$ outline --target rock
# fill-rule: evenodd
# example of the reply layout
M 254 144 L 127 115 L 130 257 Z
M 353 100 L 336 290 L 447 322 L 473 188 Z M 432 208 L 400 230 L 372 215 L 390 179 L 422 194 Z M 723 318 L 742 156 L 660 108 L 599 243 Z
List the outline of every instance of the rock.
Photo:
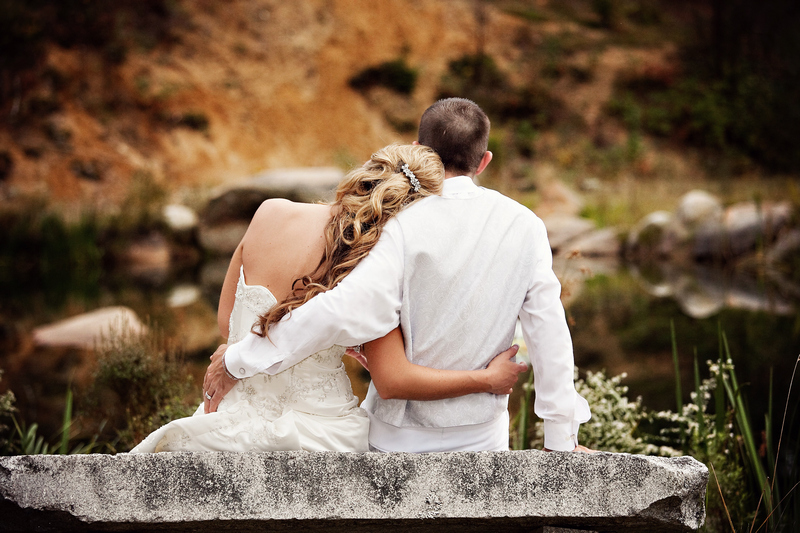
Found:
M 725 294 L 723 288 L 715 283 L 705 283 L 697 278 L 691 276 L 683 275 L 673 282 L 673 295 L 681 310 L 687 315 L 696 319 L 703 319 L 717 314 L 725 305 Z
M 203 356 L 204 361 L 217 348 L 221 340 L 220 332 L 217 326 L 217 308 L 209 299 L 203 298 L 199 287 L 187 285 L 183 285 L 175 288 L 170 294 L 167 302 L 173 310 L 171 321 L 175 326 L 175 340 L 182 352 L 193 358 L 197 355 Z
M 227 257 L 231 256 L 244 236 L 249 225 L 249 219 L 246 221 L 237 221 L 221 223 L 215 226 L 201 226 L 198 236 L 200 244 L 204 250 L 213 255 L 219 255 Z
M 0 464 L 0 507 L 5 531 L 196 531 L 200 532 L 239 531 L 427 531 L 467 533 L 474 531 L 523 532 L 548 527 L 612 531 L 685 531 L 699 529 L 705 517 L 704 500 L 708 475 L 706 467 L 691 457 L 667 458 L 605 453 L 587 454 L 531 450 L 519 452 L 464 452 L 421 454 L 393 453 L 282 452 L 262 453 L 183 453 L 1 457 Z
M 726 210 L 723 219 L 723 224 L 727 238 L 729 251 L 734 256 L 739 256 L 760 246 L 765 246 L 773 241 L 781 228 L 785 226 L 791 218 L 792 211 L 790 202 L 768 203 L 759 205 L 754 202 L 742 202 L 731 206 Z
M 793 229 L 782 234 L 770 248 L 766 255 L 766 261 L 769 263 L 781 263 L 787 261 L 793 256 L 800 256 L 800 229 Z
M 741 202 L 726 209 L 720 221 L 706 223 L 699 228 L 694 242 L 693 254 L 696 258 L 719 257 L 738 257 L 770 244 L 791 219 L 792 212 L 790 202 L 768 203 L 759 205 L 754 202 Z
M 314 202 L 322 199 L 331 200 L 336 188 L 344 175 L 343 171 L 333 167 L 278 169 L 263 172 L 246 180 L 219 188 L 201 214 L 199 228 L 199 238 L 201 246 L 211 254 L 226 255 L 233 252 L 244 234 L 244 230 L 263 201 L 270 198 L 283 198 L 300 202 Z
M 576 216 L 580 213 L 584 206 L 584 201 L 580 195 L 558 179 L 553 178 L 544 182 L 540 187 L 540 201 L 536 211 L 542 218 L 556 214 L 565 215 Z
M 626 244 L 626 252 L 637 257 L 662 257 L 668 255 L 672 250 L 673 239 L 668 238 L 668 231 L 674 220 L 673 214 L 665 211 L 657 211 L 649 214 L 639 221 L 629 233 Z
M 674 290 L 669 274 L 673 269 L 669 263 L 657 263 L 644 266 L 633 264 L 629 265 L 629 270 L 632 276 L 643 290 L 652 296 L 663 298 L 673 296 Z
M 170 246 L 165 237 L 159 233 L 152 233 L 147 236 L 136 240 L 129 244 L 121 259 L 124 270 L 134 277 L 157 285 L 161 284 L 168 276 L 171 265 L 171 255 Z
M 554 214 L 542 219 L 546 227 L 551 249 L 555 252 L 570 241 L 578 237 L 586 234 L 595 228 L 595 224 L 590 220 L 579 217 L 561 214 Z
M 176 286 L 171 290 L 167 296 L 167 305 L 171 308 L 176 308 L 185 307 L 194 303 L 201 298 L 202 293 L 199 287 L 194 285 L 185 284 Z
M 36 328 L 33 332 L 34 344 L 41 346 L 61 346 L 83 348 L 92 348 L 104 337 L 108 337 L 111 333 L 120 332 L 124 329 L 134 335 L 139 335 L 147 333 L 147 328 L 132 309 L 121 306 L 116 306 L 97 309 L 93 311 L 79 315 L 48 325 Z
M 700 226 L 716 221 L 720 220 L 723 212 L 722 205 L 719 199 L 707 192 L 702 190 L 692 190 L 684 195 L 681 199 L 675 213 L 676 220 L 682 226 L 691 232 Z
M 165 224 L 174 232 L 180 233 L 185 232 L 189 232 L 195 229 L 198 224 L 198 215 L 190 208 L 184 205 L 178 204 L 167 204 L 162 211 L 162 217 Z
M 621 245 L 615 228 L 603 228 L 589 233 L 571 241 L 560 249 L 559 255 L 566 256 L 572 255 L 578 253 L 583 256 L 592 257 L 603 257 L 618 256 L 621 250 Z
M 788 300 L 776 292 L 768 291 L 758 280 L 742 275 L 731 276 L 723 271 L 698 265 L 689 268 L 677 266 L 671 263 L 649 263 L 647 271 L 639 267 L 631 267 L 631 272 L 642 288 L 651 295 L 659 297 L 673 297 L 685 314 L 694 318 L 701 319 L 707 318 L 726 308 L 768 312 L 777 315 L 789 315 L 795 312 L 795 306 Z

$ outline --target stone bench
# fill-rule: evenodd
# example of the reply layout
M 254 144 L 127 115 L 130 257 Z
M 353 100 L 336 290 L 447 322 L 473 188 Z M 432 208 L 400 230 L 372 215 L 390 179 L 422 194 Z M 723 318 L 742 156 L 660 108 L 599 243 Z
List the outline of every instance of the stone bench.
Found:
M 463 452 L 424 454 L 393 453 L 281 452 L 250 454 L 224 453 L 185 453 L 0 457 L 0 531 L 288 531 L 391 532 L 395 531 L 522 532 L 573 530 L 612 531 L 690 531 L 701 527 L 705 517 L 704 501 L 708 472 L 705 466 L 690 457 L 666 458 L 604 453 L 593 455 L 532 450 L 513 452 Z

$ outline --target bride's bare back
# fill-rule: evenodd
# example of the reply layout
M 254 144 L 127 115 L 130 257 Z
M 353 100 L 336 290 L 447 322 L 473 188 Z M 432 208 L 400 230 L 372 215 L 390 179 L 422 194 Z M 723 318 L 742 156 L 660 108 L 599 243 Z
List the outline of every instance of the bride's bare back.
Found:
M 221 333 L 227 338 L 229 318 L 234 302 L 240 267 L 243 266 L 248 285 L 261 285 L 269 289 L 279 302 L 289 295 L 294 281 L 316 269 L 323 254 L 325 243 L 323 231 L 331 215 L 330 206 L 322 204 L 303 204 L 281 199 L 271 199 L 264 202 L 255 214 L 245 235 L 233 255 L 222 289 L 218 313 L 218 322 Z

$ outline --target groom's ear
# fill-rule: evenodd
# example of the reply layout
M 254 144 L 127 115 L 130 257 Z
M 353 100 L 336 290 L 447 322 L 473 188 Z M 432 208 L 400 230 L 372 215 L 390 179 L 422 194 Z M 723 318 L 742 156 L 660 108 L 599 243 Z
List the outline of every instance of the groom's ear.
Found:
M 475 177 L 476 176 L 482 173 L 492 160 L 493 155 L 491 151 L 486 151 L 481 160 L 477 169 L 475 173 Z

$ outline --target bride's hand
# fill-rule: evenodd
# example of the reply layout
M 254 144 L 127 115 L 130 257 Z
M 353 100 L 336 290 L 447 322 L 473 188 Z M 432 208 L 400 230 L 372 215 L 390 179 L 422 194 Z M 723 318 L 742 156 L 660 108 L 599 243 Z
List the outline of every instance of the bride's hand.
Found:
M 203 387 L 203 393 L 204 409 L 205 413 L 211 413 L 216 412 L 219 404 L 228 392 L 232 389 L 236 382 L 236 380 L 230 378 L 223 365 L 224 364 L 223 357 L 227 348 L 227 344 L 222 344 L 212 355 L 210 364 L 205 375 Z
M 363 347 L 359 346 L 360 347 L 348 347 L 346 350 L 346 355 L 350 356 L 360 363 L 368 372 L 369 370 L 368 362 L 362 351 Z
M 527 370 L 527 365 L 523 362 L 514 362 L 510 360 L 518 353 L 519 346 L 515 345 L 496 356 L 489 364 L 486 369 L 488 372 L 488 378 L 491 390 L 489 392 L 499 395 L 511 394 L 513 385 L 517 382 L 519 374 Z

